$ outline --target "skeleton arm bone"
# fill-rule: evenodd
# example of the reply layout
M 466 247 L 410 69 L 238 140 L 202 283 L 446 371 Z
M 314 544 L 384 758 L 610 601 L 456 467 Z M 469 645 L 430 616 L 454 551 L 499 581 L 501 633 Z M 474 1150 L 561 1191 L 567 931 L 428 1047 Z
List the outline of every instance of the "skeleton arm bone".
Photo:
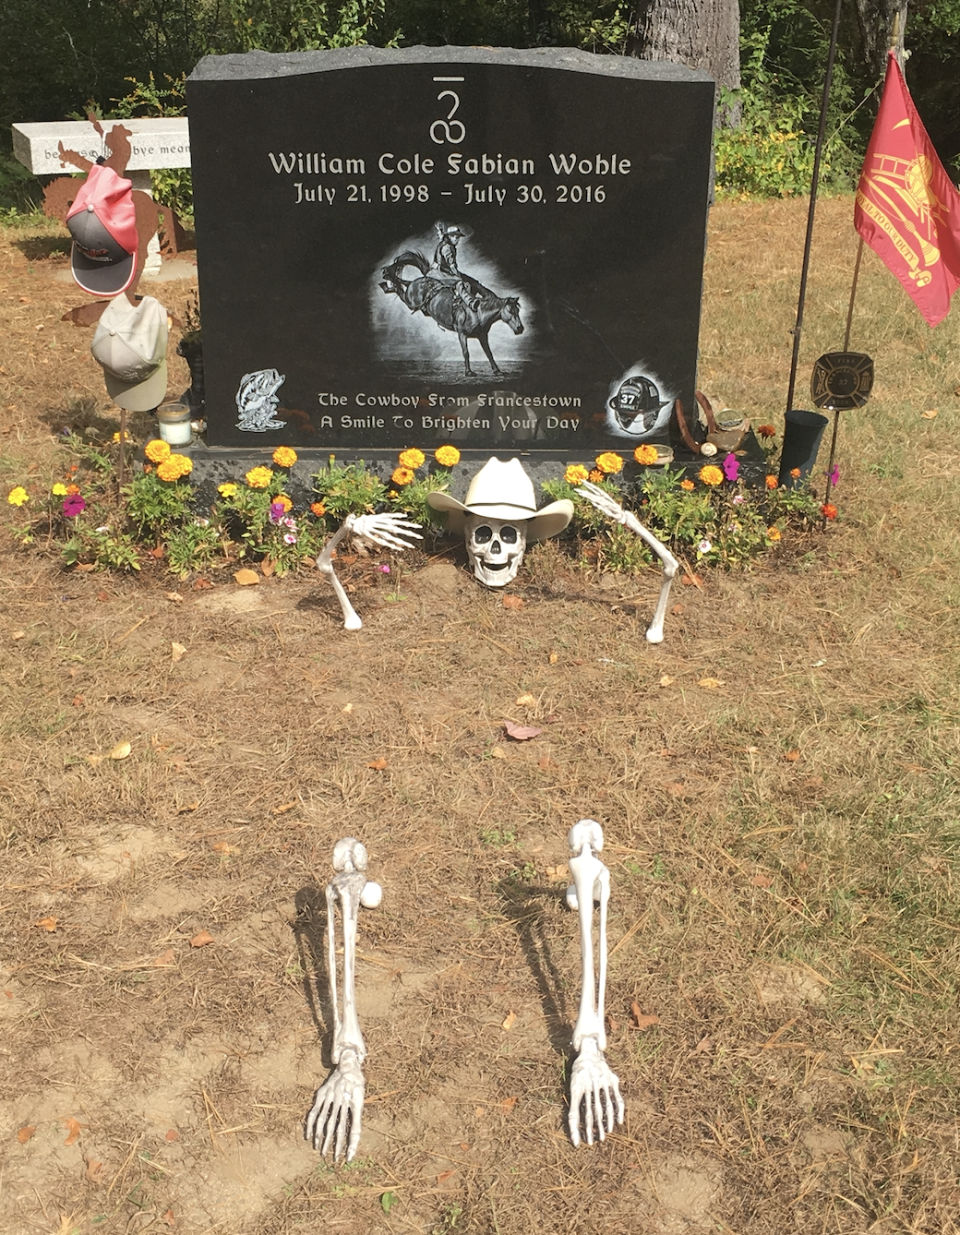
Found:
M 339 602 L 344 619 L 344 628 L 348 630 L 358 630 L 362 628 L 362 624 L 334 570 L 333 563 L 334 552 L 347 534 L 352 532 L 357 537 L 382 547 L 399 551 L 410 547 L 412 542 L 404 537 L 422 539 L 415 529 L 422 526 L 411 521 L 406 514 L 391 512 L 382 514 L 358 516 L 350 514 L 324 547 L 316 562 L 319 571 L 329 579 Z
M 625 510 L 606 492 L 590 482 L 583 482 L 576 491 L 608 517 L 635 533 L 655 552 L 662 562 L 664 577 L 653 618 L 646 632 L 647 641 L 653 643 L 662 642 L 664 621 L 672 582 L 679 568 L 679 562 L 665 545 L 657 538 L 630 512 Z

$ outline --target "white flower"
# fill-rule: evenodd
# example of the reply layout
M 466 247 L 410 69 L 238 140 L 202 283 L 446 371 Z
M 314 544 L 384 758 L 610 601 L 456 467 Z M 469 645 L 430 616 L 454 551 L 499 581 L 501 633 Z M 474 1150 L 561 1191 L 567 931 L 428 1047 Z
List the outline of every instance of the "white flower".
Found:
M 291 545 L 297 543 L 297 536 L 292 533 L 286 533 L 283 538 L 286 544 Z
M 734 495 L 732 499 L 733 504 L 742 504 L 745 500 L 745 495 L 737 493 L 739 494 Z
M 698 552 L 701 554 L 708 554 L 712 549 L 712 544 L 708 539 L 704 538 L 698 543 Z

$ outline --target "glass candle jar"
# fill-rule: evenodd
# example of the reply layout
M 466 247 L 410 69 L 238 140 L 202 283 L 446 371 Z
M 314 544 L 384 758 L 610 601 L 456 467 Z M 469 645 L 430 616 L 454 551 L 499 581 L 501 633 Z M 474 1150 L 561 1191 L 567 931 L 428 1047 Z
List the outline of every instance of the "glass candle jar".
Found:
M 189 444 L 192 438 L 191 411 L 189 406 L 186 402 L 175 401 L 160 405 L 157 409 L 160 438 L 172 446 Z

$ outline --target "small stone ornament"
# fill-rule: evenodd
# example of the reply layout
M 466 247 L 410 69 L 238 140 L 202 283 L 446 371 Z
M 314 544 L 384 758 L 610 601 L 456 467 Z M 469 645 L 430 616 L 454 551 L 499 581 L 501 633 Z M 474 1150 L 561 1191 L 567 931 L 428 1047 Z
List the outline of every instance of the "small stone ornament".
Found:
M 630 512 L 624 510 L 607 492 L 592 483 L 584 481 L 576 491 L 608 517 L 628 528 L 642 539 L 657 555 L 663 564 L 664 579 L 653 618 L 646 632 L 646 640 L 651 643 L 661 643 L 664 637 L 663 626 L 672 582 L 680 564 L 669 550 Z
M 354 609 L 333 568 L 334 551 L 348 533 L 352 533 L 354 537 L 367 543 L 396 551 L 401 551 L 411 547 L 414 540 L 422 539 L 417 530 L 421 525 L 411 520 L 405 513 L 389 512 L 378 514 L 358 516 L 351 514 L 327 543 L 316 562 L 319 571 L 330 580 L 342 610 L 345 629 L 353 631 L 362 629 L 362 621 Z
M 463 503 L 441 490 L 427 495 L 427 503 L 436 510 L 447 512 L 449 530 L 454 533 L 463 531 L 466 550 L 476 578 L 487 587 L 504 587 L 516 578 L 527 544 L 555 535 L 566 527 L 573 515 L 573 503 L 563 498 L 537 511 L 534 484 L 517 457 L 505 463 L 492 457 L 472 479 Z
M 579 1012 L 573 1033 L 573 1046 L 578 1053 L 571 1072 L 568 1128 L 574 1148 L 580 1145 L 582 1124 L 588 1146 L 592 1145 L 596 1135 L 602 1143 L 607 1132 L 613 1132 L 616 1123 L 623 1123 L 624 1109 L 618 1079 L 605 1060 L 606 1038 L 604 1023 L 604 1009 L 607 960 L 606 925 L 610 891 L 609 870 L 598 856 L 604 845 L 601 826 L 593 820 L 583 819 L 570 830 L 568 841 L 572 855 L 569 865 L 574 881 L 565 894 L 568 906 L 578 912 L 581 946 L 582 976 Z M 595 978 L 594 966 L 593 921 L 594 901 L 599 903 L 599 972 Z
M 334 1025 L 332 1056 L 334 1071 L 318 1090 L 306 1121 L 305 1136 L 324 1157 L 332 1147 L 334 1162 L 353 1160 L 361 1135 L 361 1119 L 365 1090 L 365 1080 L 362 1069 L 366 1051 L 357 1013 L 355 982 L 357 928 L 360 906 L 375 908 L 382 902 L 382 888 L 378 883 L 366 880 L 368 854 L 362 843 L 351 837 L 337 841 L 333 855 L 334 876 L 326 890 L 328 958 L 328 976 Z M 335 901 L 340 900 L 343 931 L 343 1016 L 341 1020 L 337 989 L 335 926 Z

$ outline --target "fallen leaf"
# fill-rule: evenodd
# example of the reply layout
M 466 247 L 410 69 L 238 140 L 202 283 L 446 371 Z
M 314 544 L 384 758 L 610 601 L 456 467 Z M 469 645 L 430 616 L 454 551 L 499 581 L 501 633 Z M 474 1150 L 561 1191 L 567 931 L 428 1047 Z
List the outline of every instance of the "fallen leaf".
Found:
M 634 999 L 631 1003 L 631 1028 L 643 1031 L 660 1023 L 659 1017 L 652 1013 L 648 1014 L 643 1013 L 641 1007 L 637 1001 Z
M 938 409 L 930 409 L 921 413 L 921 417 L 927 420 L 932 420 L 936 418 L 938 414 Z
M 171 659 L 174 664 L 178 663 L 186 653 L 186 647 L 178 642 L 171 642 Z
M 174 1214 L 171 1208 L 168 1208 L 162 1216 L 163 1221 L 170 1226 L 174 1226 L 176 1221 Z
M 695 1048 L 695 1053 L 706 1054 L 711 1053 L 714 1047 L 714 1040 L 708 1036 L 704 1036 L 697 1044 Z
M 809 869 L 809 864 L 806 860 L 801 860 L 797 865 L 797 871 L 801 874 L 805 874 Z
M 190 946 L 196 948 L 207 946 L 215 942 L 214 938 L 207 930 L 203 930 L 190 940 Z
M 279 816 L 288 812 L 299 804 L 299 800 L 294 800 L 281 804 L 274 808 L 273 808 L 271 813 L 275 816 Z
M 712 677 L 706 677 L 699 680 L 697 684 L 700 687 L 706 689 L 717 689 L 723 687 L 725 684 L 725 680 Z
M 808 789 L 818 789 L 823 787 L 824 781 L 821 776 L 815 776 L 809 778 L 803 782 L 802 787 Z
M 36 1126 L 25 1125 L 20 1128 L 17 1134 L 17 1138 L 20 1143 L 23 1144 L 27 1143 L 33 1136 L 36 1130 Z
M 68 1131 L 68 1134 L 64 1142 L 65 1145 L 73 1145 L 79 1138 L 81 1130 L 90 1126 L 88 1125 L 80 1124 L 75 1118 L 71 1117 L 62 1120 Z
M 660 755 L 661 758 L 673 758 L 677 757 L 677 752 L 671 748 L 661 748 Z
M 56 917 L 52 916 L 48 916 L 40 919 L 33 925 L 42 928 L 51 933 L 56 930 L 58 921 Z
M 489 749 L 489 755 L 491 758 L 502 759 L 506 759 L 506 753 L 503 748 L 497 745 L 495 745 Z
M 367 767 L 371 769 L 379 771 L 386 770 L 388 767 L 388 762 L 384 757 L 380 757 L 372 761 L 368 762 Z
M 681 584 L 685 586 L 696 585 L 698 588 L 702 588 L 702 580 L 700 576 L 696 574 L 686 574 L 681 577 Z
M 766 889 L 772 885 L 773 881 L 773 876 L 759 872 L 752 877 L 751 882 L 753 886 Z
M 437 1175 L 437 1181 L 438 1185 L 443 1183 L 457 1173 L 457 1168 L 452 1168 L 442 1172 Z
M 664 782 L 663 787 L 667 792 L 674 796 L 683 796 L 686 792 L 683 782 L 677 781 Z
M 510 1031 L 517 1020 L 515 1012 L 511 1010 L 502 1023 L 502 1029 L 506 1031 Z
M 504 595 L 502 604 L 504 609 L 518 610 L 524 607 L 525 602 L 521 597 L 512 595 Z
M 785 761 L 792 762 L 797 762 L 800 758 L 800 751 L 795 749 L 785 753 L 783 757 Z
M 674 678 L 668 675 L 665 675 L 660 678 L 659 683 L 660 687 L 667 687 L 673 684 Z
M 237 848 L 224 841 L 219 841 L 211 844 L 211 849 L 215 852 L 224 855 L 234 854 L 240 851 Z
M 477 1119 L 481 1118 L 485 1116 L 486 1112 L 486 1108 L 479 1106 L 475 1108 L 474 1114 Z
M 177 1142 L 180 1138 L 180 1134 L 175 1128 L 170 1128 L 165 1135 L 165 1140 L 169 1142 Z
M 519 725 L 509 720 L 504 720 L 504 728 L 508 737 L 516 741 L 525 741 L 530 740 L 542 734 L 543 729 L 541 728 Z
M 237 571 L 233 576 L 236 583 L 241 586 L 251 586 L 259 584 L 260 576 L 254 571 L 248 568 L 244 568 Z
M 556 866 L 546 866 L 545 873 L 547 878 L 553 881 L 566 881 L 569 876 L 569 867 L 565 862 Z
M 95 563 L 78 563 L 74 568 L 77 572 L 86 573 L 93 572 L 96 568 Z
M 684 608 L 682 604 L 677 603 L 672 606 L 671 610 L 671 614 L 675 616 L 679 616 L 683 614 Z
M 175 603 L 183 603 L 184 598 L 180 593 L 176 591 L 166 592 L 164 597 L 169 601 Z
M 17 641 L 25 637 L 25 631 L 21 630 L 16 630 L 11 633 L 11 640 Z
M 78 694 L 73 697 L 72 702 L 72 706 L 77 707 L 83 707 L 85 703 L 84 695 Z
M 153 963 L 154 967 L 169 967 L 175 965 L 175 953 L 173 948 L 169 948 L 155 959 Z
M 86 1175 L 88 1179 L 94 1182 L 98 1182 L 101 1176 L 103 1168 L 103 1163 L 92 1159 L 87 1159 L 86 1166 Z
M 109 593 L 104 590 L 99 590 L 96 595 L 96 600 L 99 602 L 105 602 L 109 601 L 110 597 Z
M 609 1034 L 614 1034 L 619 1031 L 620 1025 L 612 1016 L 607 1015 L 606 1018 L 608 1030 Z
M 342 709 L 342 714 L 349 714 L 353 712 L 354 706 L 352 703 L 347 703 Z
M 275 571 L 275 563 L 271 560 L 265 558 L 260 564 L 260 569 L 264 577 L 272 577 Z
M 208 580 L 204 578 L 198 578 L 193 585 L 194 590 L 200 590 L 211 589 L 214 585 Z
M 538 762 L 538 767 L 542 770 L 546 771 L 555 766 L 556 766 L 549 756 L 543 756 Z
M 165 546 L 159 545 L 148 551 L 150 556 L 158 560 L 164 558 L 166 551 Z
M 108 757 L 112 760 L 118 761 L 126 759 L 132 753 L 132 744 L 128 741 L 121 741 L 115 745 L 109 753 Z
M 511 1112 L 514 1108 L 517 1102 L 517 1096 L 513 1096 L 505 1099 L 500 1102 L 501 1108 L 507 1113 Z
M 555 651 L 550 651 L 548 659 L 549 664 L 553 665 L 558 663 L 559 658 L 559 654 Z
M 386 1191 L 380 1197 L 380 1202 L 383 1212 L 388 1215 L 391 1209 L 399 1199 L 396 1193 L 392 1191 Z
M 177 810 L 178 814 L 192 813 L 198 809 L 200 804 L 199 800 L 179 806 Z M 171 763 L 171 767 L 178 771 L 183 771 L 186 765 L 181 761 L 178 760 Z
M 91 766 L 97 767 L 103 760 L 103 756 L 96 754 L 92 754 L 85 757 L 87 763 Z
M 515 701 L 517 706 L 526 707 L 536 707 L 536 700 L 533 695 L 528 693 L 520 695 Z

